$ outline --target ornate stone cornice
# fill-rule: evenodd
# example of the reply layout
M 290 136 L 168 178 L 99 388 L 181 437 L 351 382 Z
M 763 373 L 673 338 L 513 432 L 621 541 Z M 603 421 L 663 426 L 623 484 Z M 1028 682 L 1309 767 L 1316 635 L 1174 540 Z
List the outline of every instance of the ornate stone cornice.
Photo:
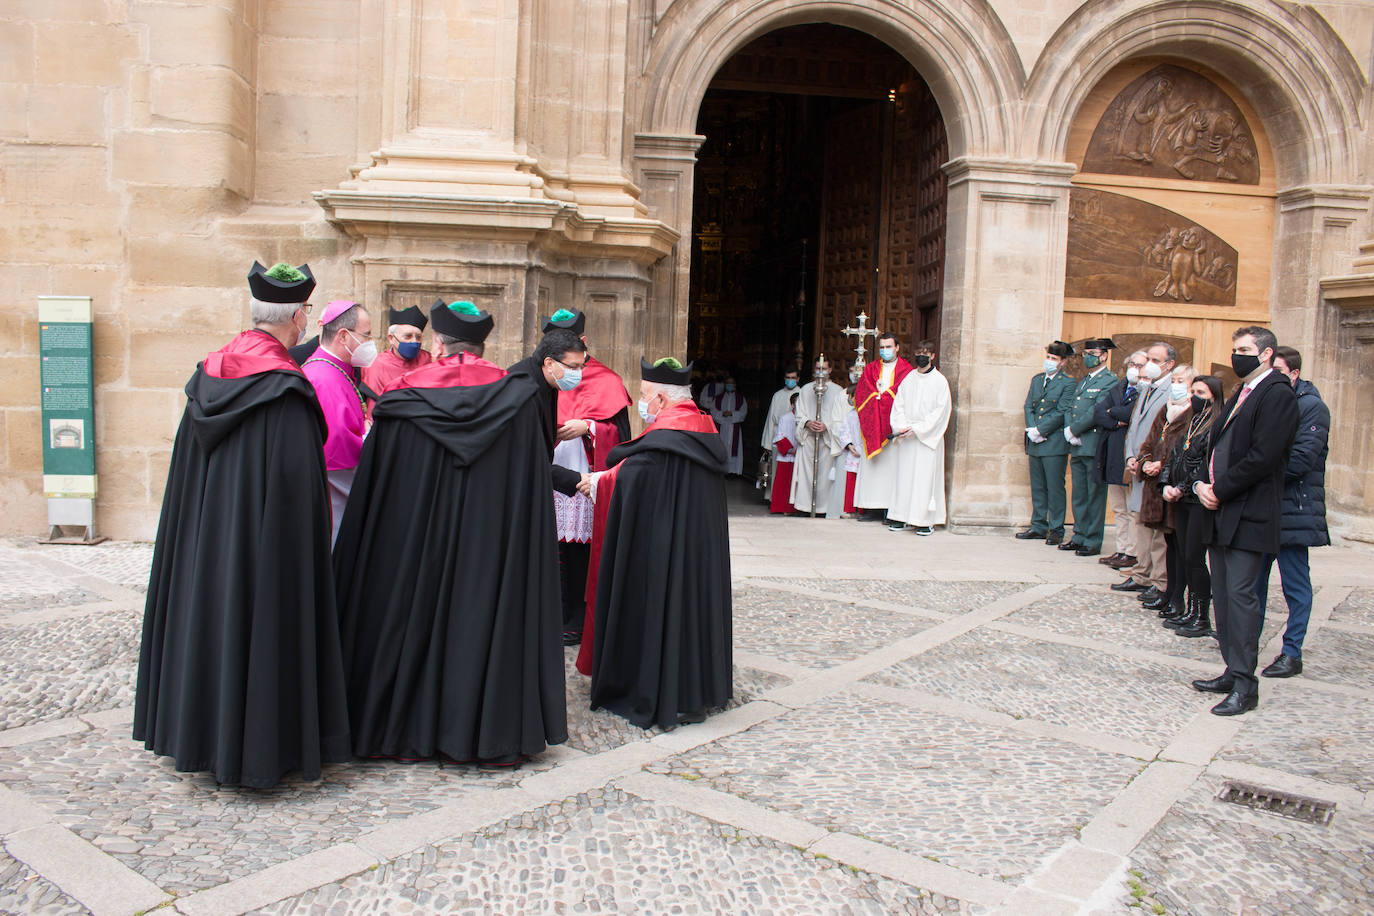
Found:
M 972 157 L 960 157 L 947 163 L 942 167 L 948 178 L 948 183 L 952 187 L 967 181 L 974 181 L 1046 186 L 1069 187 L 1071 177 L 1079 171 L 1074 163 L 1023 159 Z

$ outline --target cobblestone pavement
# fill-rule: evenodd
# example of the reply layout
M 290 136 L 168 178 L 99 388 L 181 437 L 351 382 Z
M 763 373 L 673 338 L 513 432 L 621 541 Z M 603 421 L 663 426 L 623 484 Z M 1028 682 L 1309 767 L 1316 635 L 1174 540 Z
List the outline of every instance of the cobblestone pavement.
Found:
M 1187 681 L 1222 670 L 1215 640 L 1176 638 L 1132 597 L 1107 590 L 1117 577 L 1096 563 L 991 533 L 902 538 L 877 525 L 845 520 L 780 519 L 746 513 L 733 517 L 735 699 L 701 725 L 647 731 L 587 706 L 588 685 L 566 655 L 570 740 L 513 771 L 368 760 L 330 766 L 319 783 L 288 779 L 271 792 L 224 788 L 205 775 L 180 773 L 129 738 L 143 599 L 152 545 L 55 546 L 17 538 L 0 545 L 0 913 L 352 914 L 357 913 L 1162 913 L 1183 914 L 1374 912 L 1374 552 L 1360 545 L 1312 551 L 1316 600 L 1300 678 L 1262 682 L 1260 709 L 1237 719 L 1217 719 Z M 1335 803 L 1331 822 L 1321 825 L 1217 799 L 1228 782 Z M 1285 607 L 1275 576 L 1260 663 L 1278 653 Z

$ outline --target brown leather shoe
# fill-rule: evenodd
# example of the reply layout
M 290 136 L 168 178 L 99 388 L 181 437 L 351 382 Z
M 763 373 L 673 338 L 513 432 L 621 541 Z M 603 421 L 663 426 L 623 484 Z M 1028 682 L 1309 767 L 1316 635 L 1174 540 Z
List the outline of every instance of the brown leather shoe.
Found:
M 1125 555 L 1118 551 L 1107 557 L 1103 557 L 1099 559 L 1099 564 L 1109 565 L 1124 557 Z
M 1135 565 L 1137 561 L 1136 557 L 1129 555 L 1124 555 L 1114 562 L 1107 564 L 1113 568 L 1118 569 L 1126 568 Z

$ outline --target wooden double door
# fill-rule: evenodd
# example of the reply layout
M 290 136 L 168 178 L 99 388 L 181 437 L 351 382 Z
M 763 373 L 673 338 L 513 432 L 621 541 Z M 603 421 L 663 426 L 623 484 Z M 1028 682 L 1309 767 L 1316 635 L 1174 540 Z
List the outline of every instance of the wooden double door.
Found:
M 861 311 L 869 316 L 868 326 L 895 334 L 903 352 L 909 354 L 920 339 L 934 340 L 938 352 L 944 269 L 948 181 L 942 169 L 948 158 L 948 145 L 942 116 L 925 82 L 913 71 L 885 100 L 866 100 L 828 117 L 825 130 L 824 162 L 813 352 L 830 356 L 836 381 L 854 360 L 856 339 L 843 333 L 845 327 L 854 325 Z M 865 343 L 868 359 L 874 356 L 872 337 Z

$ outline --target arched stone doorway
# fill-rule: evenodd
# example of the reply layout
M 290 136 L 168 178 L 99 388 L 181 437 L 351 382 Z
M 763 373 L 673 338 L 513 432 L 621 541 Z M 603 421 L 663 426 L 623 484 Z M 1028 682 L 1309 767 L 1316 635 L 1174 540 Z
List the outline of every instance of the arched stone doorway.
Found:
M 809 24 L 776 29 L 745 45 L 722 66 L 708 86 L 698 113 L 697 133 L 706 138 L 696 156 L 687 348 L 690 357 L 733 374 L 751 404 L 744 437 L 751 453 L 757 448 L 757 430 L 783 367 L 802 367 L 819 351 L 831 356 L 835 381 L 844 381 L 858 342 L 842 332 L 865 313 L 870 326 L 894 333 L 907 352 L 922 338 L 939 343 L 945 243 L 947 137 L 943 117 L 926 81 L 904 57 L 864 32 L 828 24 Z M 864 343 L 872 359 L 873 338 Z

